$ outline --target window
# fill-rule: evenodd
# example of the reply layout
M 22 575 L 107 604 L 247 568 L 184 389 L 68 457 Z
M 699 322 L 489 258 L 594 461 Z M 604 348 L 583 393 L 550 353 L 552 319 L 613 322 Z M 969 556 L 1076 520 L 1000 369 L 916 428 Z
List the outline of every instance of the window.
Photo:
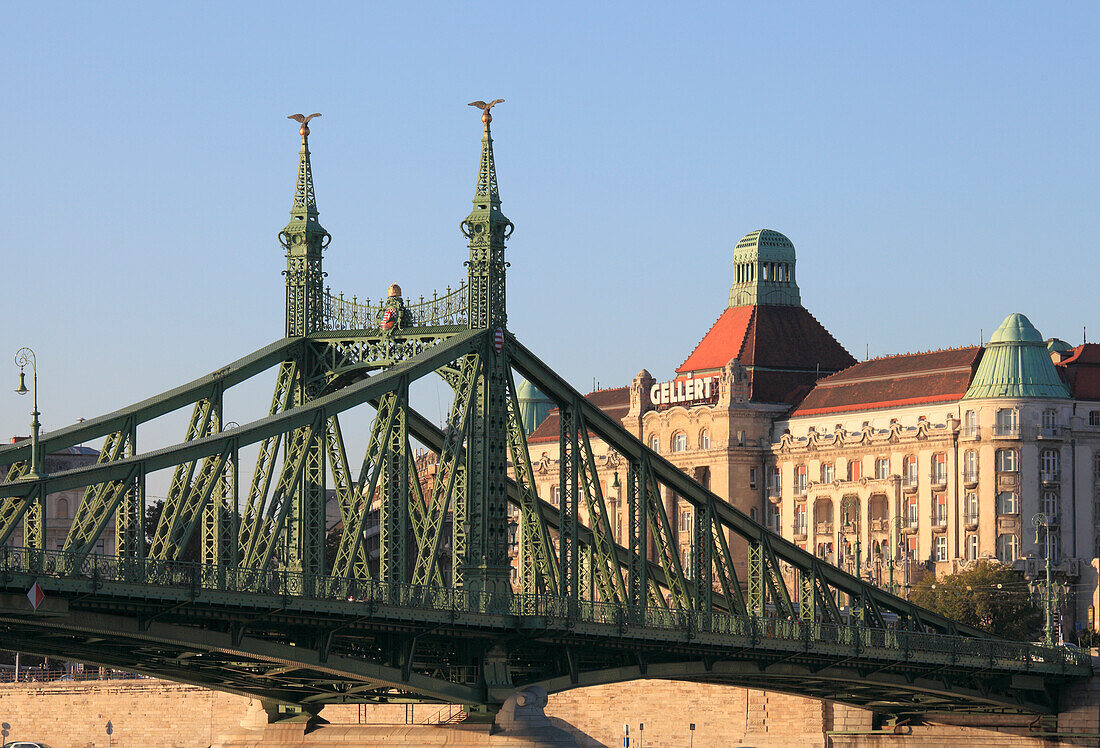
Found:
M 803 464 L 798 464 L 795 469 L 795 495 L 803 495 L 806 493 L 807 485 L 807 477 L 808 475 L 807 466 Z
M 680 513 L 680 523 L 679 528 L 681 532 L 690 533 L 692 528 L 692 511 L 685 511 Z
M 781 522 L 780 507 L 769 502 L 765 506 L 766 522 L 766 526 L 770 529 L 777 532 L 781 531 Z
M 759 511 L 757 507 L 752 507 L 750 510 L 750 518 L 754 521 L 759 521 Z
M 1046 449 L 1041 452 L 1040 459 L 1041 480 L 1049 482 L 1058 480 L 1060 457 L 1059 451 L 1055 449 Z
M 1013 534 L 1002 534 L 997 537 L 997 557 L 1002 563 L 1011 564 L 1017 560 L 1019 553 L 1019 539 L 1017 535 Z
M 903 485 L 914 488 L 917 484 L 917 462 L 915 457 L 911 456 L 906 456 L 903 460 Z
M 559 486 L 555 485 L 551 487 L 551 503 L 555 506 L 560 506 L 560 491 Z
M 919 514 L 919 508 L 917 498 L 916 496 L 909 496 L 906 502 L 906 513 L 907 525 L 912 528 L 917 527 Z
M 966 522 L 973 524 L 978 523 L 979 511 L 979 500 L 977 492 L 971 491 L 966 494 Z
M 795 506 L 795 521 L 793 530 L 795 534 L 805 535 L 807 531 L 807 510 L 805 504 L 799 504 Z
M 947 498 L 945 493 L 938 493 L 933 496 L 933 524 L 937 526 L 945 526 L 947 523 Z
M 69 511 L 68 500 L 65 498 L 58 498 L 55 507 L 55 514 L 58 519 L 67 519 L 69 515 Z
M 821 463 L 820 473 L 821 475 L 821 483 L 832 483 L 835 479 L 835 466 L 832 462 Z
M 769 468 L 768 487 L 770 492 L 776 494 L 780 493 L 781 481 L 780 471 L 777 465 Z
M 690 576 L 692 572 L 691 569 L 691 552 L 689 548 L 681 548 L 681 565 L 685 576 Z
M 1042 495 L 1041 504 L 1041 512 L 1047 517 L 1049 521 L 1053 523 L 1058 521 L 1058 514 L 1059 496 L 1057 492 L 1053 491 L 1044 491 Z
M 859 481 L 862 477 L 862 463 L 858 460 L 849 460 L 847 466 L 847 481 Z
M 979 551 L 978 536 L 975 534 L 966 535 L 965 546 L 965 555 L 967 560 L 972 561 L 977 560 Z
M 942 535 L 935 538 L 934 550 L 935 552 L 935 560 L 938 562 L 946 562 L 948 559 L 947 537 Z
M 1057 410 L 1053 409 L 1044 409 L 1042 413 L 1042 417 L 1041 423 L 1044 434 L 1049 435 L 1055 435 L 1057 431 Z
M 738 446 L 744 446 L 745 438 L 745 431 L 741 430 L 737 432 L 737 436 Z
M 1061 538 L 1057 528 L 1050 529 L 1050 560 L 1055 564 L 1059 563 L 1061 556 Z M 1044 536 L 1038 546 L 1039 556 L 1046 559 L 1046 539 Z
M 978 466 L 979 456 L 977 450 L 967 450 L 964 456 L 964 481 L 969 482 L 977 482 L 979 473 Z
M 710 448 L 711 444 L 709 430 L 704 429 L 700 432 L 699 441 L 699 448 L 705 450 Z
M 1100 410 L 1094 410 L 1089 412 L 1089 426 L 1100 426 Z
M 749 470 L 749 485 L 751 489 L 756 489 L 758 485 L 758 469 L 755 467 L 751 467 Z
M 995 425 L 995 436 L 1018 436 L 1018 411 L 1013 408 L 1002 408 L 997 411 Z
M 998 471 L 1009 472 L 1013 472 L 1018 471 L 1018 452 L 1014 449 L 1001 449 L 996 451 L 996 466 Z
M 679 452 L 686 451 L 687 447 L 687 435 L 683 432 L 678 432 L 672 436 L 672 452 Z
M 652 435 L 650 439 L 649 446 L 652 451 L 656 452 L 660 452 L 660 440 L 658 435 Z
M 942 452 L 938 452 L 933 455 L 932 460 L 932 470 L 931 477 L 933 484 L 940 485 L 946 484 L 947 480 L 946 454 Z
M 887 478 L 889 474 L 889 458 L 877 458 L 875 465 L 875 479 L 883 480 Z
M 1012 515 L 1019 513 L 1018 496 L 1015 492 L 1005 491 L 997 494 L 997 510 L 998 514 Z
M 964 415 L 964 436 L 971 437 L 978 436 L 979 432 L 977 416 L 976 412 L 972 410 L 967 410 Z

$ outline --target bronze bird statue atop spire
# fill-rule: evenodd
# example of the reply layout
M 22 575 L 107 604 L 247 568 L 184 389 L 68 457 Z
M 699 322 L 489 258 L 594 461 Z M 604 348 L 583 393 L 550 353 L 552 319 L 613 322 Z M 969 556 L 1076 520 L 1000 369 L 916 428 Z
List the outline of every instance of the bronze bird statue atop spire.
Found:
M 308 122 L 312 119 L 322 115 L 319 113 L 314 113 L 307 116 L 299 113 L 297 114 L 288 115 L 288 118 L 301 123 L 300 133 L 303 137 L 308 136 L 309 132 Z
M 477 107 L 483 111 L 482 121 L 488 124 L 492 119 L 490 109 L 498 103 L 503 103 L 505 99 L 496 99 L 487 104 L 483 101 L 480 100 L 469 103 L 469 106 Z

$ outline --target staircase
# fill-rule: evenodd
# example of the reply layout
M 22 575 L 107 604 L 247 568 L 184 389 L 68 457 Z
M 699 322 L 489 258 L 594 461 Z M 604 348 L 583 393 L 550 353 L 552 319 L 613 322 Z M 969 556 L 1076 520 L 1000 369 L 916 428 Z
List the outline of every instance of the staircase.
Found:
M 467 719 L 468 713 L 462 705 L 454 704 L 448 704 L 425 720 L 423 724 L 432 725 L 446 725 L 457 724 Z

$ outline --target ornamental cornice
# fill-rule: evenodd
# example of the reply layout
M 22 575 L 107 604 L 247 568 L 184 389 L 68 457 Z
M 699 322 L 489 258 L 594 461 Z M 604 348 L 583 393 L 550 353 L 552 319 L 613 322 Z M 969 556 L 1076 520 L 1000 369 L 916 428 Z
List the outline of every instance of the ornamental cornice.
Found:
M 787 453 L 796 453 L 801 451 L 812 453 L 821 450 L 839 451 L 860 448 L 865 450 L 876 445 L 886 445 L 913 442 L 948 440 L 955 434 L 954 423 L 940 424 L 932 424 L 927 421 L 920 421 L 916 426 L 904 427 L 896 423 L 892 424 L 886 429 L 875 431 L 869 427 L 853 432 L 838 430 L 828 434 L 811 431 L 805 437 L 795 437 L 788 432 L 781 435 L 778 442 L 772 442 L 772 449 Z

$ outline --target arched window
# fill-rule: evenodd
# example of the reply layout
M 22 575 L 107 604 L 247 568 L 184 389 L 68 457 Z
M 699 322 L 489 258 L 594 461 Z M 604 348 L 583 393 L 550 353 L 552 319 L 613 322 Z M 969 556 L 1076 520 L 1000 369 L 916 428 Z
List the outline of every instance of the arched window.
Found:
M 1014 472 L 1019 470 L 1018 452 L 1014 449 L 999 449 L 996 453 L 996 466 L 998 471 L 1007 472 Z
M 946 453 L 942 452 L 938 452 L 932 455 L 932 468 L 931 479 L 933 484 L 938 485 L 944 485 L 947 481 L 947 462 Z
M 551 488 L 551 503 L 555 506 L 560 506 L 560 491 L 559 486 L 553 485 Z
M 67 519 L 69 516 L 69 509 L 68 500 L 62 497 L 57 499 L 55 507 L 55 517 L 61 519 Z
M 967 493 L 966 498 L 966 522 L 972 524 L 978 522 L 979 514 L 979 500 L 977 492 L 973 491 Z
M 709 429 L 702 429 L 699 435 L 699 448 L 704 450 L 709 449 L 711 445 L 710 438 Z
M 875 462 L 875 478 L 879 480 L 885 480 L 889 475 L 889 458 L 885 457 L 878 457 Z
M 656 452 L 660 452 L 660 440 L 659 436 L 655 434 L 650 437 L 649 447 L 652 451 Z
M 997 537 L 997 557 L 1002 563 L 1011 564 L 1016 561 L 1019 555 L 1019 539 L 1017 535 L 1011 534 L 1002 534 Z
M 917 476 L 917 462 L 915 456 L 904 456 L 903 463 L 903 472 L 902 476 L 903 484 L 908 487 L 915 487 L 918 481 Z
M 1019 508 L 1018 496 L 1015 492 L 1009 491 L 1003 491 L 998 494 L 996 502 L 998 514 L 1011 515 L 1018 514 Z
M 679 452 L 686 451 L 688 442 L 686 433 L 682 432 L 676 432 L 672 438 L 672 452 Z
M 859 481 L 862 477 L 862 463 L 858 460 L 849 460 L 847 466 L 847 481 Z
M 1014 408 L 1002 408 L 997 411 L 995 425 L 995 436 L 1019 436 L 1018 421 L 1018 411 Z
M 975 437 L 979 435 L 977 415 L 975 411 L 971 410 L 967 410 L 964 415 L 964 428 L 963 435 L 967 437 Z
M 795 495 L 802 495 L 806 494 L 808 473 L 806 464 L 800 464 L 795 466 Z
M 832 483 L 835 479 L 835 465 L 831 462 L 822 462 L 820 468 L 820 477 L 822 483 Z
M 979 459 L 977 450 L 967 450 L 964 456 L 964 480 L 967 482 L 976 482 L 978 479 L 978 461 Z

